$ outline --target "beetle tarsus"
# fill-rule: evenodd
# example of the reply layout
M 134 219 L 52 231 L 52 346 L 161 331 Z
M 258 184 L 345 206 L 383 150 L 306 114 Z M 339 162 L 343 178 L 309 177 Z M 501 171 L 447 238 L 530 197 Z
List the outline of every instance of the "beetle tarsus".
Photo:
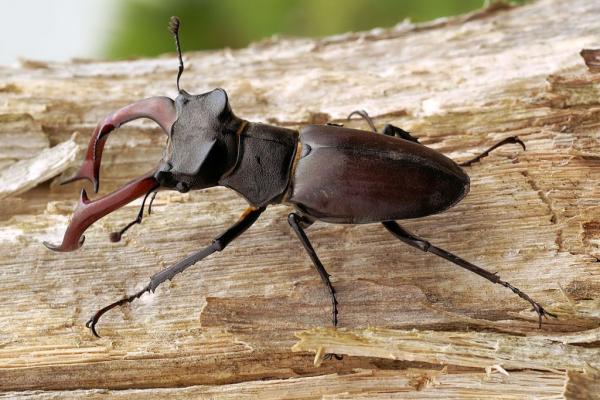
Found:
M 101 338 L 96 329 L 96 326 L 101 317 L 107 312 L 112 309 L 116 307 L 124 305 L 132 302 L 136 299 L 140 297 L 145 293 L 150 291 L 150 287 L 149 285 L 144 288 L 138 292 L 133 295 L 124 298 L 112 303 L 105 307 L 97 311 L 86 323 L 86 327 L 90 329 L 95 337 Z
M 542 322 L 542 317 L 547 319 L 549 315 L 557 320 L 558 316 L 544 309 L 544 307 L 542 306 L 525 293 L 519 289 L 513 286 L 509 283 L 498 279 L 497 283 L 509 289 L 523 299 L 527 301 L 532 305 L 533 309 L 538 315 L 538 319 L 539 323 L 538 326 L 541 330 Z
M 509 289 L 514 293 L 531 304 L 538 315 L 539 319 L 539 326 L 541 329 L 542 317 L 550 316 L 555 318 L 559 318 L 554 314 L 549 312 L 543 308 L 540 304 L 535 301 L 528 295 L 509 283 L 500 279 L 497 273 L 492 273 L 465 260 L 445 250 L 433 245 L 427 241 L 411 233 L 402 227 L 396 221 L 386 221 L 382 223 L 387 230 L 398 239 L 411 246 L 423 251 L 432 253 L 451 262 L 456 265 L 466 269 L 494 283 L 499 284 Z
M 558 315 L 549 312 L 536 302 L 532 302 L 533 308 L 533 310 L 538 314 L 538 318 L 539 322 L 538 328 L 541 329 L 542 325 L 542 317 L 548 319 L 548 316 L 558 319 Z
M 480 154 L 473 158 L 467 161 L 457 164 L 462 167 L 470 166 L 475 163 L 486 157 L 494 150 L 499 147 L 509 144 L 518 144 L 522 147 L 525 152 L 526 150 L 526 146 L 524 142 L 517 136 L 512 136 L 506 138 L 495 144 Z
M 338 319 L 338 310 L 337 308 L 338 302 L 336 298 L 336 292 L 329 278 L 331 275 L 327 273 L 316 253 L 303 229 L 303 224 L 306 228 L 313 222 L 303 218 L 299 215 L 295 213 L 290 213 L 288 216 L 288 222 L 300 240 L 303 246 L 311 259 L 313 266 L 319 274 L 323 282 L 326 286 L 330 294 L 332 305 L 332 322 L 334 327 L 337 327 Z

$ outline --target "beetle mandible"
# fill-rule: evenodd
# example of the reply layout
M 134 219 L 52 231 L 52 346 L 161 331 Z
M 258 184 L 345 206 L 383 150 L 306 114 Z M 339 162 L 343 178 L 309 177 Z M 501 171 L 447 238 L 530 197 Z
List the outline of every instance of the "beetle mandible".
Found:
M 77 174 L 65 183 L 80 179 L 90 180 L 98 193 L 100 164 L 104 146 L 110 132 L 131 120 L 145 117 L 154 120 L 169 137 L 166 152 L 156 169 L 95 201 L 90 201 L 82 188 L 79 204 L 59 246 L 43 243 L 54 251 L 73 251 L 83 244 L 85 230 L 96 221 L 137 198 L 145 196 L 138 217 L 121 231 L 111 234 L 111 240 L 118 241 L 123 233 L 133 225 L 141 222 L 145 203 L 149 195 L 161 190 L 175 190 L 184 192 L 218 186 L 229 187 L 244 197 L 250 205 L 235 224 L 213 240 L 210 245 L 152 276 L 148 285 L 138 292 L 98 310 L 86 324 L 97 337 L 96 325 L 102 315 L 111 309 L 130 302 L 147 292 L 154 292 L 158 286 L 209 255 L 222 250 L 252 225 L 270 204 L 284 203 L 294 208 L 288 217 L 288 223 L 298 237 L 330 294 L 333 326 L 337 325 L 337 303 L 335 290 L 304 230 L 316 221 L 343 224 L 381 223 L 396 238 L 417 249 L 435 254 L 492 282 L 506 287 L 533 306 L 541 325 L 542 317 L 555 316 L 526 294 L 495 274 L 473 264 L 409 232 L 395 221 L 426 216 L 444 211 L 462 199 L 468 193 L 470 180 L 462 168 L 486 156 L 491 150 L 508 143 L 525 144 L 516 137 L 507 138 L 466 163 L 458 164 L 440 153 L 419 143 L 410 133 L 392 125 L 386 125 L 379 135 L 370 117 L 363 111 L 352 112 L 366 119 L 374 133 L 332 125 L 307 125 L 299 131 L 243 120 L 233 114 L 225 90 L 218 89 L 198 95 L 191 95 L 180 88 L 179 82 L 184 69 L 178 32 L 180 23 L 178 17 L 171 17 L 170 30 L 175 40 L 179 62 L 177 81 L 178 96 L 174 101 L 167 97 L 152 97 L 127 106 L 111 114 L 98 124 L 89 143 L 85 159 Z

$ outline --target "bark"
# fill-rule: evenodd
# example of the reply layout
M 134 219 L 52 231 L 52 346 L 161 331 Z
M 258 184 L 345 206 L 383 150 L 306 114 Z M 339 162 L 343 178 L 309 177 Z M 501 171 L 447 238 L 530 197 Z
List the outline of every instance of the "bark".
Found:
M 318 39 L 271 39 L 240 50 L 186 53 L 182 88 L 194 94 L 220 87 L 227 89 L 235 113 L 242 118 L 294 128 L 331 121 L 366 130 L 364 121 L 344 119 L 354 109 L 367 109 L 379 127 L 390 122 L 412 132 L 421 142 L 461 162 L 505 137 L 518 134 L 528 149 L 507 145 L 468 169 L 472 192 L 456 207 L 435 216 L 403 222 L 404 226 L 436 244 L 498 274 L 539 301 L 560 318 L 545 321 L 541 329 L 528 304 L 508 291 L 430 254 L 422 253 L 397 241 L 380 225 L 343 226 L 317 223 L 307 231 L 338 292 L 340 331 L 329 330 L 330 306 L 328 295 L 286 220 L 290 207 L 271 206 L 252 228 L 226 249 L 131 304 L 108 313 L 98 326 L 102 339 L 93 338 L 83 324 L 97 309 L 146 285 L 148 277 L 206 244 L 235 221 L 246 205 L 235 193 L 221 187 L 187 194 L 159 193 L 151 216 L 127 233 L 121 243 L 110 243 L 107 235 L 136 218 L 138 201 L 102 219 L 89 230 L 84 248 L 72 253 L 51 253 L 40 242 L 60 242 L 82 185 L 58 185 L 78 164 L 73 155 L 104 115 L 135 100 L 156 95 L 175 96 L 176 56 L 114 62 L 74 61 L 66 64 L 23 61 L 19 68 L 0 68 L 0 259 L 0 397 L 9 398 L 204 398 L 483 398 L 592 398 L 597 395 L 600 315 L 600 229 L 599 184 L 600 75 L 587 68 L 580 50 L 600 48 L 599 2 L 545 0 L 521 7 L 495 6 L 466 16 Z M 165 138 L 151 121 L 133 121 L 111 136 L 104 152 L 100 191 L 106 193 L 153 167 L 161 156 Z M 346 355 L 342 361 L 320 361 L 327 351 Z M 593 65 L 596 53 L 584 53 Z

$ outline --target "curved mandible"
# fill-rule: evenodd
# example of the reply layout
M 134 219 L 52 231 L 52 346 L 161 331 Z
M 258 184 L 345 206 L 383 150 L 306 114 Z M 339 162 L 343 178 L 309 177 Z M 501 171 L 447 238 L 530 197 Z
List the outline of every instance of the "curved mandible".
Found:
M 126 106 L 116 111 L 109 115 L 102 121 L 98 124 L 90 140 L 84 161 L 76 175 L 62 182 L 63 185 L 81 179 L 86 179 L 93 183 L 95 193 L 97 193 L 99 188 L 99 173 L 102 154 L 106 140 L 110 132 L 124 124 L 133 120 L 141 118 L 148 118 L 156 122 L 168 136 L 177 117 L 174 101 L 168 97 L 151 97 Z
M 42 243 L 51 250 L 61 252 L 68 252 L 78 249 L 83 243 L 85 238 L 83 234 L 88 227 L 98 220 L 110 213 L 136 199 L 159 187 L 159 183 L 154 177 L 155 169 L 141 177 L 131 181 L 127 184 L 113 192 L 95 201 L 90 201 L 84 189 L 82 189 L 79 203 L 76 209 L 64 235 L 62 243 L 58 246 L 47 242 Z

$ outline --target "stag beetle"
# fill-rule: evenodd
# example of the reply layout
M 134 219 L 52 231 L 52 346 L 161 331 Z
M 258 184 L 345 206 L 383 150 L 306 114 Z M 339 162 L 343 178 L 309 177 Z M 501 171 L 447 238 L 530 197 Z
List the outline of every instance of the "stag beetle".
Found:
M 181 89 L 179 83 L 184 68 L 179 39 L 179 20 L 172 16 L 169 29 L 175 40 L 179 62 L 177 81 L 178 96 L 174 101 L 167 97 L 152 97 L 127 106 L 111 114 L 98 124 L 89 143 L 85 159 L 78 173 L 64 184 L 81 178 L 93 182 L 94 192 L 98 192 L 101 157 L 109 133 L 129 121 L 140 118 L 153 119 L 168 136 L 167 148 L 158 168 L 95 201 L 90 201 L 84 189 L 81 193 L 80 202 L 59 246 L 43 243 L 54 251 L 73 251 L 83 244 L 85 230 L 97 220 L 145 194 L 138 218 L 121 230 L 111 235 L 111 240 L 117 241 L 128 228 L 141 221 L 147 196 L 161 190 L 175 190 L 182 192 L 220 186 L 232 189 L 246 199 L 250 205 L 237 222 L 215 239 L 210 245 L 152 276 L 148 285 L 138 292 L 102 308 L 85 324 L 97 337 L 96 325 L 102 315 L 112 308 L 131 302 L 146 292 L 153 292 L 162 283 L 213 253 L 222 250 L 252 225 L 270 204 L 284 203 L 296 209 L 288 215 L 288 223 L 298 237 L 330 294 L 333 326 L 337 325 L 337 303 L 335 290 L 304 230 L 316 221 L 341 224 L 381 223 L 396 238 L 420 250 L 435 254 L 492 282 L 506 287 L 531 304 L 538 315 L 540 327 L 542 317 L 555 316 L 523 292 L 492 273 L 434 245 L 404 229 L 395 220 L 417 218 L 441 212 L 453 206 L 467 194 L 471 180 L 460 166 L 467 166 L 487 155 L 494 148 L 509 143 L 525 144 L 516 137 L 507 138 L 466 163 L 458 164 L 440 153 L 423 145 L 408 132 L 388 124 L 379 135 L 371 119 L 364 111 L 353 112 L 348 118 L 356 114 L 365 119 L 375 133 L 332 125 L 307 125 L 299 131 L 243 120 L 233 114 L 225 90 L 218 89 L 198 95 L 192 95 Z

